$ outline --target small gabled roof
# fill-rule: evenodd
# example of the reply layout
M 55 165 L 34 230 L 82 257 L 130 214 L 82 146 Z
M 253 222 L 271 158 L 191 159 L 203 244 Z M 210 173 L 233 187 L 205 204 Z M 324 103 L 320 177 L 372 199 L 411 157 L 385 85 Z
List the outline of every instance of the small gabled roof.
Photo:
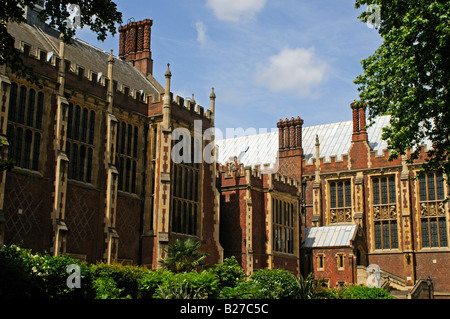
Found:
M 351 247 L 351 241 L 355 238 L 357 230 L 357 225 L 336 225 L 334 226 L 327 226 L 307 228 L 305 230 L 305 241 L 302 246 L 306 248 L 336 247 Z

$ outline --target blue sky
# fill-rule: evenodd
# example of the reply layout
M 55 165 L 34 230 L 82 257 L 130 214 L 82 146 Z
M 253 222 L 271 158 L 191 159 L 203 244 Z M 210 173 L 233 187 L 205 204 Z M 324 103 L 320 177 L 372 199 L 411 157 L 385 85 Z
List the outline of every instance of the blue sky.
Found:
M 352 82 L 362 71 L 360 61 L 375 52 L 382 42 L 376 30 L 359 21 L 357 17 L 363 8 L 356 11 L 353 0 L 156 0 L 147 1 L 129 0 L 115 0 L 118 10 L 122 12 L 124 25 L 130 17 L 137 21 L 148 18 L 153 20 L 151 47 L 154 64 L 154 77 L 163 85 L 167 63 L 171 63 L 172 79 L 172 92 L 183 97 L 191 97 L 193 93 L 198 104 L 209 109 L 209 96 L 213 85 L 216 93 L 216 127 L 225 132 L 226 128 L 251 128 L 272 130 L 280 119 L 301 116 L 305 126 L 351 120 L 350 104 L 358 97 L 357 86 Z M 112 47 L 118 55 L 118 33 L 115 37 L 109 36 L 105 42 L 97 42 L 94 34 L 85 30 L 78 30 L 76 36 L 108 52 Z

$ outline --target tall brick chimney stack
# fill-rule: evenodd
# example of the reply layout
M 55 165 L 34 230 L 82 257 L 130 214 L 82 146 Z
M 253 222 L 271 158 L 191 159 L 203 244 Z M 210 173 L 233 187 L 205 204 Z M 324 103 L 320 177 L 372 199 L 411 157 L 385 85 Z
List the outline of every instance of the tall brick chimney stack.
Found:
M 302 132 L 303 120 L 299 117 L 284 120 L 280 120 L 277 124 L 279 131 L 279 173 L 281 174 L 295 179 L 301 182 L 302 174 L 302 161 L 303 157 L 302 138 Z
M 360 140 L 367 141 L 368 137 L 366 127 L 366 120 L 365 105 L 363 102 L 363 106 L 358 106 L 354 103 L 351 103 L 352 114 L 353 122 L 353 128 L 352 141 L 362 141 Z
M 134 66 L 147 76 L 148 75 L 153 73 L 153 62 L 150 48 L 151 38 L 151 28 L 153 21 L 149 19 L 137 22 L 131 22 L 124 26 L 119 27 L 120 38 L 119 47 L 119 57 L 126 61 L 132 62 Z

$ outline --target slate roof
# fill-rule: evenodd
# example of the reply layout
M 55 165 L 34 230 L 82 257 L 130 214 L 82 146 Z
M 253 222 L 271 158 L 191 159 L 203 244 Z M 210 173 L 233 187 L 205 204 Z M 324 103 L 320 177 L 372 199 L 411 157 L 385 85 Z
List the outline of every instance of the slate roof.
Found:
M 43 50 L 49 53 L 53 52 L 56 57 L 59 49 L 59 33 L 45 25 L 32 25 L 25 23 L 18 24 L 14 23 L 8 23 L 8 31 L 16 40 L 15 44 L 18 49 L 21 41 L 31 45 L 31 54 L 35 54 L 37 49 Z M 108 58 L 110 54 L 80 39 L 73 38 L 70 45 L 65 45 L 65 59 L 71 62 L 71 67 L 74 72 L 78 65 L 84 68 L 86 77 L 88 70 L 106 77 L 108 68 Z M 149 95 L 155 95 L 163 93 L 163 87 L 150 75 L 147 77 L 130 63 L 115 57 L 113 73 L 113 79 L 122 84 L 130 88 L 130 91 L 135 89 Z
M 305 231 L 305 241 L 302 247 L 310 248 L 331 247 L 346 247 L 351 245 L 351 240 L 353 240 L 356 234 L 357 230 L 357 225 L 336 225 L 334 226 L 329 226 L 306 228 Z

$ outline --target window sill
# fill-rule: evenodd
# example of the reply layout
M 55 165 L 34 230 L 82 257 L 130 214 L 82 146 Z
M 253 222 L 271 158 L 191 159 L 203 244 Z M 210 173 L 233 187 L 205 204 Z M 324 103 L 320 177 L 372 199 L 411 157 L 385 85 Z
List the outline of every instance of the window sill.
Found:
M 422 248 L 416 251 L 415 253 L 422 253 L 439 252 L 450 252 L 450 248 L 448 247 L 425 247 L 427 248 Z
M 377 249 L 373 251 L 369 254 L 400 254 L 404 253 L 404 252 L 398 249 Z
M 76 185 L 77 186 L 88 189 L 96 189 L 94 185 L 90 183 L 80 181 L 73 179 L 68 179 L 68 184 Z
M 128 197 L 135 199 L 138 199 L 139 201 L 140 198 L 137 194 L 124 191 L 119 190 L 117 191 L 118 195 L 120 195 Z
M 299 258 L 298 257 L 296 254 L 292 253 L 279 252 L 274 250 L 273 253 L 274 256 L 290 258 L 295 259 Z
M 17 173 L 19 174 L 31 176 L 39 178 L 43 178 L 43 175 L 38 171 L 28 169 L 15 166 L 15 167 L 11 169 L 12 174 L 13 173 Z
M 182 239 L 186 240 L 187 239 L 191 239 L 200 241 L 201 240 L 199 236 L 195 235 L 186 234 L 182 233 L 172 232 L 171 235 L 174 238 L 178 239 Z

